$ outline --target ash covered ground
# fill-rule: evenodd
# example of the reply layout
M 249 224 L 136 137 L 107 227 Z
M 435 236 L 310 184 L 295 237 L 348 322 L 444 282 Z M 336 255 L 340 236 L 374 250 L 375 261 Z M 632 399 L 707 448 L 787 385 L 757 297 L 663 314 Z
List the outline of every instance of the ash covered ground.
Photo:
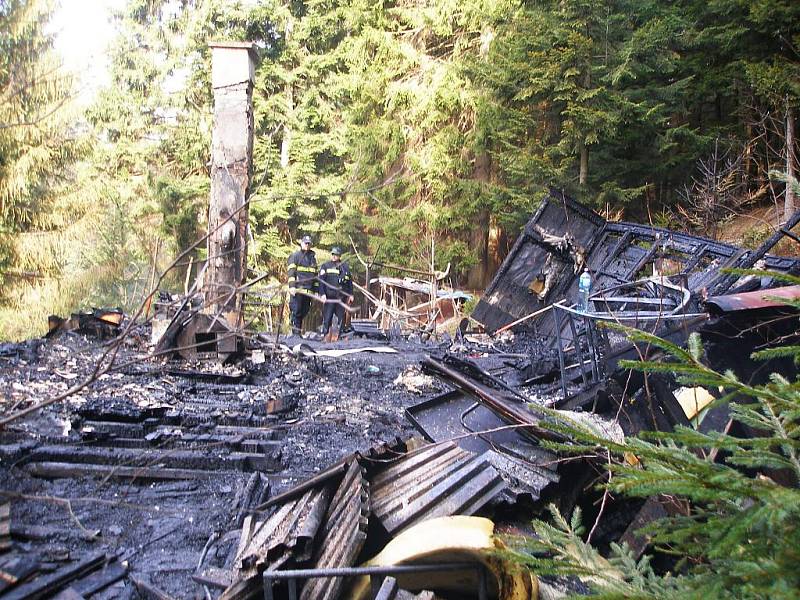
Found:
M 41 571 L 52 570 L 96 551 L 116 555 L 132 574 L 176 598 L 206 597 L 203 588 L 190 578 L 200 563 L 222 566 L 237 540 L 234 534 L 238 499 L 251 474 L 223 468 L 208 478 L 151 482 L 135 477 L 104 476 L 34 477 L 21 459 L 35 449 L 71 442 L 70 448 L 90 448 L 99 441 L 113 453 L 114 439 L 96 440 L 87 424 L 95 413 L 140 417 L 143 411 L 168 423 L 179 414 L 184 425 L 174 435 L 201 434 L 219 423 L 251 422 L 279 447 L 279 466 L 268 476 L 271 497 L 347 455 L 397 437 L 408 438 L 416 433 L 403 415 L 404 408 L 446 388 L 419 372 L 419 360 L 436 345 L 393 342 L 396 354 L 359 353 L 336 358 L 295 356 L 290 352 L 267 353 L 262 365 L 246 360 L 226 367 L 146 359 L 146 331 L 140 331 L 123 344 L 115 360 L 116 367 L 84 389 L 29 416 L 9 423 L 0 432 L 1 449 L 0 490 L 11 503 L 11 529 L 15 550 L 38 558 Z M 0 383 L 4 415 L 61 394 L 90 375 L 106 346 L 100 341 L 70 333 L 52 339 L 0 345 Z M 95 598 L 139 597 L 128 577 L 90 597 Z M 198 442 L 183 449 L 212 461 L 226 459 L 227 449 Z M 170 432 L 163 427 L 146 441 L 152 448 L 167 447 Z M 380 345 L 372 340 L 351 340 L 323 346 L 327 348 Z M 291 409 L 271 416 L 265 408 L 269 400 L 283 402 Z M 322 345 L 290 337 L 281 341 L 291 347 L 301 342 L 312 347 Z M 151 447 L 118 451 L 148 455 Z M 159 467 L 158 458 L 170 453 L 157 454 L 149 466 Z M 127 459 L 121 455 L 117 464 L 123 466 Z

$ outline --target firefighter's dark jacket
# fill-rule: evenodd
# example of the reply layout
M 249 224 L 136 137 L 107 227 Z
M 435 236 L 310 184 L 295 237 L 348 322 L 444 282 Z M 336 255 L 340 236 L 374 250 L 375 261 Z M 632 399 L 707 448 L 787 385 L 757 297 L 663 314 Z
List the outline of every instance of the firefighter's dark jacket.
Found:
M 321 266 L 319 273 L 319 279 L 321 283 L 320 291 L 329 299 L 341 299 L 353 295 L 353 285 L 351 272 L 347 263 L 341 262 L 328 261 Z
M 318 287 L 317 276 L 317 266 L 315 254 L 312 250 L 306 251 L 298 250 L 291 254 L 288 260 L 288 285 L 290 289 L 302 289 L 312 291 L 317 291 Z

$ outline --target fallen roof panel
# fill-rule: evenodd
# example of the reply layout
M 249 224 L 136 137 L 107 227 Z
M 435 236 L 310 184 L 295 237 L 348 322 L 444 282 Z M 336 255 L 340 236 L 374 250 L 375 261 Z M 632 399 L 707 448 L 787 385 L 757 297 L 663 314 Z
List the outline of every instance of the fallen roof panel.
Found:
M 374 513 L 388 532 L 393 535 L 419 522 L 436 517 L 456 515 L 473 515 L 502 491 L 506 485 L 484 455 L 477 455 L 462 449 L 451 442 L 429 445 L 397 461 L 377 474 L 372 480 L 372 506 Z
M 370 511 L 369 484 L 366 480 L 361 465 L 353 459 L 328 508 L 317 544 L 312 568 L 319 569 L 341 568 L 353 566 L 365 542 Z M 313 578 L 308 580 L 300 595 L 301 600 L 334 600 L 339 597 L 341 589 L 345 582 L 344 578 Z

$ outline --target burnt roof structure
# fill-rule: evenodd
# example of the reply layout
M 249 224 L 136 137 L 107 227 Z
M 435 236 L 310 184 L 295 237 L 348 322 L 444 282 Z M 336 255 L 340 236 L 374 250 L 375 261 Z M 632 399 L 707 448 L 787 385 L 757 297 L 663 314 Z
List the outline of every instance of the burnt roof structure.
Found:
M 552 190 L 528 222 L 478 304 L 472 316 L 490 331 L 495 331 L 528 315 L 565 299 L 568 305 L 577 295 L 578 277 L 585 267 L 591 273 L 593 290 L 601 290 L 636 281 L 656 274 L 678 283 L 693 293 L 694 302 L 685 308 L 686 313 L 697 312 L 702 295 L 721 295 L 733 289 L 739 277 L 727 277 L 722 268 L 749 268 L 761 259 L 765 270 L 792 273 L 800 272 L 800 259 L 765 254 L 778 239 L 768 240 L 770 246 L 749 251 L 735 246 L 688 234 L 640 224 L 607 221 L 595 212 L 558 191 Z M 543 313 L 516 327 L 531 330 L 555 342 L 555 325 L 551 315 Z M 779 285 L 769 277 L 762 287 Z

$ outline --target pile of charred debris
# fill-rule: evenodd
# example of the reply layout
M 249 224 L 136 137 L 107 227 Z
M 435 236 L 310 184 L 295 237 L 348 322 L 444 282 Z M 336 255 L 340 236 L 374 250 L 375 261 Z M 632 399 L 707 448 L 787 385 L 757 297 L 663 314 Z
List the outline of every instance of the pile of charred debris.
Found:
M 798 313 L 779 300 L 800 298 L 799 287 L 784 287 L 774 273 L 800 274 L 800 260 L 767 254 L 784 235 L 800 243 L 791 231 L 800 215 L 755 251 L 642 225 L 610 222 L 554 191 L 529 222 L 474 311 L 451 335 L 439 336 L 431 326 L 459 294 L 432 292 L 428 309 L 415 300 L 400 306 L 391 286 L 422 294 L 421 283 L 382 278 L 380 295 L 363 288 L 376 309 L 334 344 L 264 333 L 242 340 L 224 322 L 163 298 L 164 318 L 159 326 L 129 324 L 119 311 L 95 311 L 52 322 L 46 339 L 0 345 L 0 384 L 4 394 L 0 452 L 0 599 L 45 598 L 484 598 L 519 599 L 557 596 L 566 588 L 581 591 L 581 581 L 554 581 L 525 572 L 496 553 L 504 534 L 529 533 L 529 522 L 553 502 L 566 514 L 579 505 L 597 524 L 592 541 L 601 547 L 624 541 L 641 556 L 649 541 L 636 530 L 674 509 L 656 497 L 640 502 L 611 498 L 601 509 L 596 485 L 605 475 L 596 459 L 560 456 L 540 444 L 556 435 L 547 423 L 559 414 L 617 442 L 644 430 L 668 431 L 679 425 L 754 437 L 757 433 L 731 420 L 727 405 L 712 402 L 719 391 L 683 387 L 667 374 L 645 375 L 618 367 L 622 358 L 658 358 L 655 348 L 634 344 L 602 321 L 640 328 L 682 345 L 694 331 L 701 335 L 709 364 L 757 383 L 773 372 L 797 376 L 791 360 L 753 365 L 750 352 L 777 343 L 797 343 Z M 587 311 L 575 309 L 579 274 L 587 268 L 594 281 Z M 386 323 L 412 313 L 427 339 Z M 397 334 L 379 340 L 389 327 Z

